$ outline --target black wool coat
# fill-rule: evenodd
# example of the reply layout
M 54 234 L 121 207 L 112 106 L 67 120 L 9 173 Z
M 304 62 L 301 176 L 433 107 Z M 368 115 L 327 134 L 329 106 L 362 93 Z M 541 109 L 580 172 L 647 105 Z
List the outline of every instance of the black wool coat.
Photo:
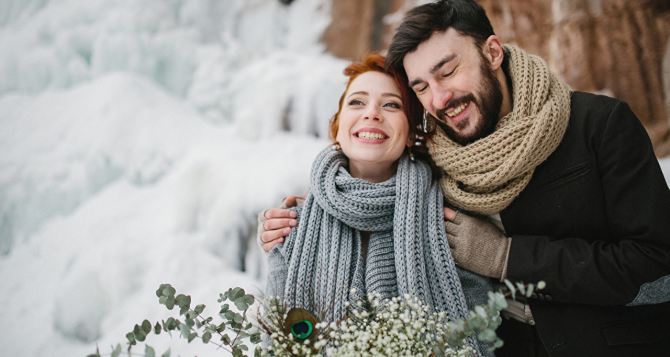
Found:
M 512 237 L 507 274 L 510 281 L 536 282 L 544 279 L 547 287 L 529 301 L 540 339 L 551 356 L 670 356 L 670 302 L 641 306 L 625 306 L 635 300 L 642 285 L 670 275 L 670 193 L 646 132 L 627 104 L 612 98 L 575 91 L 571 97 L 571 113 L 567 130 L 561 143 L 552 155 L 536 169 L 530 183 L 511 205 L 500 213 L 507 235 Z M 666 291 L 661 293 L 661 299 L 670 300 L 667 291 L 670 280 L 666 280 Z

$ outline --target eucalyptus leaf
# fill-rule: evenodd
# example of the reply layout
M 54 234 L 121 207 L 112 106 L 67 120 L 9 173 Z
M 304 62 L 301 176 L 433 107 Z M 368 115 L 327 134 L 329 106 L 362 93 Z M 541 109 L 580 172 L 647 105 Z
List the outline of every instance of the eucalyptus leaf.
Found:
M 168 296 L 166 300 L 165 305 L 169 310 L 172 310 L 175 304 L 175 298 L 172 296 Z
M 193 332 L 188 335 L 188 343 L 189 343 L 198 336 L 197 333 Z
M 120 356 L 121 352 L 122 352 L 122 348 L 120 344 L 117 344 L 112 351 L 111 356 L 112 357 L 116 357 Z
M 146 334 L 150 333 L 152 328 L 152 327 L 151 323 L 147 320 L 145 319 L 142 323 L 141 327 L 143 332 Z
M 223 334 L 221 338 L 221 341 L 226 345 L 230 345 L 230 340 L 231 342 L 230 336 L 229 338 L 228 334 Z
M 257 344 L 261 342 L 261 337 L 259 332 L 257 332 L 250 335 L 250 342 L 254 344 Z
M 242 298 L 234 300 L 234 303 L 237 309 L 241 310 L 245 310 L 250 306 L 243 300 L 245 299 Z
M 145 357 L 155 357 L 155 351 L 151 346 L 147 345 L 145 345 Z
M 230 300 L 236 300 L 245 295 L 245 290 L 239 287 L 234 287 L 236 288 L 233 288 L 231 293 L 229 296 Z
M 178 294 L 175 299 L 176 301 L 176 305 L 183 309 L 189 310 L 188 309 L 190 308 L 191 298 L 190 296 L 187 296 L 183 294 Z
M 126 337 L 129 343 L 132 345 L 136 343 L 136 340 L 133 332 L 130 332 L 126 334 Z
M 234 347 L 232 351 L 233 353 L 232 352 L 233 357 L 243 357 L 244 355 L 243 351 L 238 347 Z
M 234 321 L 236 313 L 233 311 L 229 310 L 225 312 L 223 316 L 226 320 L 230 321 Z
M 176 292 L 176 291 L 171 285 L 167 284 L 164 285 L 166 286 L 162 289 L 161 294 L 162 296 L 173 297 Z
M 202 335 L 202 339 L 203 343 L 207 343 L 211 340 L 212 334 L 208 331 Z
M 159 288 L 156 290 L 156 294 L 158 297 L 165 296 L 163 292 L 166 288 L 170 287 L 170 284 L 160 284 Z

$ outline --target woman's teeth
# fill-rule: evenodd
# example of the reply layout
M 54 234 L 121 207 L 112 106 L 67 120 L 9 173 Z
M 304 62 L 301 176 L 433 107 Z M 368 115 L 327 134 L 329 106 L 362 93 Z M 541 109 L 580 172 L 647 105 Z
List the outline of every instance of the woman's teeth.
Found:
M 365 132 L 359 132 L 358 135 L 359 138 L 370 139 L 384 139 L 385 137 L 384 135 L 379 133 Z
M 446 112 L 446 113 L 449 117 L 453 117 L 461 113 L 467 106 L 469 102 L 465 102 L 467 103 L 463 103 L 453 108 L 449 108 Z

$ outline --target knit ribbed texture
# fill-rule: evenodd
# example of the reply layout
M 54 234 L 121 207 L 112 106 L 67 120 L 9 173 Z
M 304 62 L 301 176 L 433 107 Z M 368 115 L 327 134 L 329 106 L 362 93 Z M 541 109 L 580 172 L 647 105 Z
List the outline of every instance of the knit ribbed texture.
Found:
M 516 47 L 507 45 L 503 47 L 509 60 L 513 100 L 513 110 L 500 120 L 495 131 L 488 136 L 468 145 L 463 146 L 451 140 L 441 128 L 436 127 L 436 133 L 428 144 L 430 153 L 436 164 L 445 171 L 441 184 L 444 194 L 449 202 L 462 209 L 483 214 L 492 214 L 500 212 L 510 204 L 528 184 L 536 167 L 541 163 L 554 151 L 561 141 L 567 127 L 570 108 L 570 87 L 549 71 L 547 64 L 539 57 L 531 55 Z
M 270 271 L 267 294 L 280 297 L 289 306 L 299 306 L 315 312 L 327 321 L 342 319 L 346 314 L 345 302 L 363 300 L 367 293 L 377 292 L 384 298 L 407 294 L 417 297 L 437 311 L 445 311 L 451 319 L 464 318 L 468 309 L 465 297 L 446 237 L 442 206 L 442 195 L 437 182 L 432 182 L 430 167 L 422 162 L 412 162 L 404 155 L 399 161 L 396 176 L 382 183 L 371 183 L 351 176 L 345 168 L 347 158 L 340 152 L 328 147 L 317 156 L 311 172 L 311 190 L 299 212 L 299 223 L 284 242 L 270 252 Z M 486 279 L 470 274 L 467 281 L 472 291 L 476 291 L 478 303 L 486 302 L 486 293 L 491 287 Z M 361 230 L 370 233 L 366 260 L 361 253 Z M 356 293 L 350 295 L 350 288 L 356 288 Z

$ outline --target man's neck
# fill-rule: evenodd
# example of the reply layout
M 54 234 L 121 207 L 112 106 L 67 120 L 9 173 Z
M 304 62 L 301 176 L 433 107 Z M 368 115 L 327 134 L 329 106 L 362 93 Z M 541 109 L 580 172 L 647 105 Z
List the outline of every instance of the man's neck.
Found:
M 503 98 L 500 111 L 499 119 L 503 118 L 506 115 L 512 111 L 513 106 L 512 83 L 512 79 L 510 74 L 509 65 L 509 57 L 506 52 L 501 67 L 502 71 L 498 72 L 497 78 L 501 86 L 501 90 Z

